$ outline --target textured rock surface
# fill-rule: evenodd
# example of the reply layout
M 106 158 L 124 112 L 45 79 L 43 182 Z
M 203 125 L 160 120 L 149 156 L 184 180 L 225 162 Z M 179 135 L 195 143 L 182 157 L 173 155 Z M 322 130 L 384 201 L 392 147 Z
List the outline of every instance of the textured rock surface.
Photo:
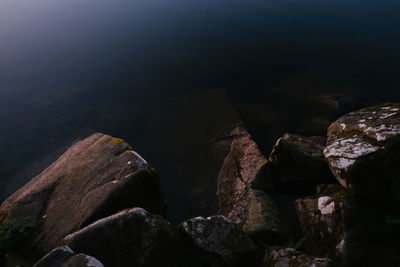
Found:
M 190 239 L 193 242 L 194 246 L 210 253 L 219 255 L 227 265 L 239 265 L 247 263 L 250 265 L 249 258 L 255 251 L 256 247 L 249 237 L 235 225 L 224 216 L 219 215 L 205 218 L 201 217 L 192 218 L 180 224 L 180 228 Z
M 328 132 L 328 139 L 326 148 L 324 154 L 334 174 L 339 182 L 346 187 L 357 187 L 359 184 L 368 185 L 368 176 L 380 175 L 384 179 L 388 179 L 387 174 L 395 173 L 394 169 L 398 171 L 400 157 L 398 152 L 400 145 L 400 104 L 390 104 L 388 103 L 362 109 L 345 115 L 330 125 Z
M 161 193 L 158 176 L 146 161 L 131 149 L 129 145 L 121 139 L 102 134 L 94 134 L 73 146 L 56 161 L 41 173 L 7 199 L 0 208 L 0 223 L 6 223 L 14 219 L 22 219 L 27 218 L 29 226 L 36 230 L 31 244 L 38 253 L 40 257 L 55 247 L 58 241 L 68 234 L 98 219 L 112 214 L 119 210 L 129 207 L 140 206 L 148 209 L 152 212 L 164 214 L 165 210 L 165 204 Z
M 46 255 L 36 263 L 33 267 L 104 267 L 104 265 L 94 257 L 83 254 L 77 254 L 71 250 L 68 246 L 63 246 L 53 250 Z
M 99 220 L 88 226 L 80 230 L 65 237 L 63 243 L 69 246 L 73 250 L 77 252 L 92 255 L 108 266 L 174 266 L 180 259 L 177 253 L 179 246 L 177 234 L 169 223 L 160 216 L 152 216 L 143 209 L 139 208 L 132 208 Z
M 323 152 L 325 145 L 326 139 L 318 136 L 307 137 L 291 134 L 285 134 L 284 136 L 278 139 L 270 155 L 269 160 L 271 167 L 273 180 L 275 184 L 284 184 L 283 187 L 288 183 L 298 184 L 300 185 L 310 183 L 317 184 L 315 183 L 331 182 L 335 180 L 324 157 Z
M 332 266 L 330 258 L 319 258 L 306 255 L 299 252 L 292 248 L 270 247 L 272 248 L 267 249 L 265 257 L 262 266 L 265 267 L 325 267 Z
M 247 131 L 242 128 L 234 128 L 235 136 L 232 142 L 230 151 L 225 160 L 219 174 L 217 193 L 219 200 L 219 213 L 225 216 L 233 222 L 248 230 L 255 235 L 259 234 L 264 235 L 287 236 L 289 231 L 284 221 L 272 199 L 263 192 L 259 191 L 254 191 L 251 184 L 256 180 L 262 180 L 261 178 L 257 178 L 257 176 L 266 174 L 260 170 L 262 170 L 267 161 Z
M 333 187 L 332 187 L 318 195 L 296 200 L 295 205 L 300 225 L 306 241 L 305 243 L 307 251 L 319 256 L 328 255 L 331 257 L 343 258 L 345 239 L 345 209 L 344 205 L 347 205 L 345 197 L 349 194 L 339 184 Z

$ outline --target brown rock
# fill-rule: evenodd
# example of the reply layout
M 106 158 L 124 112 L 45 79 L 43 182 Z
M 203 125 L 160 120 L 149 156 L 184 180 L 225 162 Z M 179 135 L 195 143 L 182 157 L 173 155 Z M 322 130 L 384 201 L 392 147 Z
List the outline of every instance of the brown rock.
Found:
M 161 193 L 158 176 L 146 161 L 135 152 L 131 148 L 125 141 L 106 135 L 97 133 L 75 144 L 56 161 L 41 173 L 7 199 L 0 207 L 0 222 L 4 224 L 13 220 L 26 219 L 28 226 L 36 230 L 30 243 L 40 256 L 51 250 L 66 235 L 98 219 L 112 214 L 127 207 L 140 206 L 146 208 L 152 212 L 161 214 L 165 214 L 165 204 Z
M 233 222 L 241 226 L 245 230 L 255 236 L 267 236 L 271 235 L 275 236 L 283 237 L 288 235 L 288 227 L 272 199 L 264 192 L 252 189 L 251 185 L 258 175 L 264 174 L 261 170 L 263 166 L 267 161 L 260 151 L 248 132 L 242 128 L 237 128 L 233 130 L 235 137 L 232 142 L 230 151 L 225 160 L 219 174 L 217 194 L 219 199 L 220 206 L 219 213 L 225 216 Z

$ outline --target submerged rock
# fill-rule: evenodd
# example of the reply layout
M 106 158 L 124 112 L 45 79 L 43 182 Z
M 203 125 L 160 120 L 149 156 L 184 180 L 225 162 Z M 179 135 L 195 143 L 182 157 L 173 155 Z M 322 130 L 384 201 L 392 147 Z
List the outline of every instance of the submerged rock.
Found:
M 267 249 L 263 263 L 261 266 L 264 267 L 311 267 L 309 266 L 316 267 L 327 267 L 331 266 L 331 260 L 325 257 L 319 258 L 303 254 L 300 252 L 292 248 L 272 247 Z
M 388 103 L 366 108 L 345 115 L 330 125 L 328 132 L 328 139 L 324 154 L 329 164 L 332 171 L 340 183 L 345 187 L 352 188 L 360 186 L 363 188 L 380 184 L 390 184 L 391 175 L 400 169 L 400 156 L 398 152 L 400 148 L 400 104 L 394 104 Z M 376 179 L 379 176 L 385 180 L 377 182 Z
M 180 259 L 178 253 L 180 243 L 176 232 L 169 223 L 160 216 L 152 216 L 143 209 L 139 208 L 132 208 L 99 220 L 80 230 L 65 237 L 62 243 L 66 244 L 73 250 L 82 253 L 93 255 L 107 266 L 176 266 Z
M 33 267 L 104 267 L 104 265 L 94 257 L 83 254 L 77 254 L 71 250 L 68 246 L 63 246 L 53 250 L 46 255 L 36 263 Z
M 97 133 L 75 144 L 56 161 L 41 173 L 7 199 L 0 207 L 0 223 L 4 224 L 14 220 L 26 220 L 26 225 L 34 229 L 34 233 L 29 244 L 37 252 L 37 256 L 41 256 L 53 249 L 63 237 L 98 219 L 128 207 L 141 206 L 152 212 L 161 214 L 165 214 L 165 203 L 162 196 L 158 176 L 148 163 L 124 141 L 104 134 Z
M 269 178 L 257 178 L 258 176 L 267 174 L 263 171 L 263 166 L 267 163 L 267 159 L 263 155 L 256 144 L 252 139 L 249 133 L 244 128 L 235 128 L 236 135 L 232 142 L 230 151 L 225 160 L 219 174 L 217 193 L 219 200 L 219 213 L 225 216 L 234 223 L 237 224 L 254 236 L 267 236 L 279 239 L 286 239 L 289 233 L 289 229 L 287 225 L 271 197 L 264 192 L 252 188 L 252 183 L 256 180 L 264 180 Z
M 317 136 L 307 137 L 286 133 L 283 137 L 279 138 L 274 146 L 269 158 L 269 162 L 274 184 L 280 184 L 284 187 L 291 184 L 293 185 L 304 186 L 304 184 L 313 184 L 336 181 L 331 172 L 327 163 L 324 158 L 323 151 L 325 147 L 326 138 Z
M 209 257 L 209 263 L 205 262 L 202 264 L 209 264 L 213 261 L 214 266 L 221 266 L 225 265 L 230 266 L 241 266 L 246 263 L 251 264 L 249 261 L 254 260 L 250 257 L 256 252 L 256 247 L 248 235 L 241 230 L 234 224 L 224 216 L 219 215 L 205 218 L 201 217 L 192 218 L 184 222 L 179 226 L 181 230 L 190 239 L 194 246 L 201 250 L 209 253 L 209 255 L 201 256 L 202 258 Z M 216 256 L 212 256 L 213 253 Z

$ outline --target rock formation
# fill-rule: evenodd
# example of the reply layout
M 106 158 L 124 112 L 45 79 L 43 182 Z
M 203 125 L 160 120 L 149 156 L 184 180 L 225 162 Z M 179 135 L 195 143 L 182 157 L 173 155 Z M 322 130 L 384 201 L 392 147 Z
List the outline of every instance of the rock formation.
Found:
M 111 215 L 120 210 L 131 207 L 140 206 L 154 213 L 165 214 L 165 203 L 162 196 L 158 176 L 152 167 L 124 141 L 104 134 L 93 134 L 93 135 L 75 144 L 56 161 L 41 173 L 7 199 L 0 207 L 0 223 L 5 224 L 15 220 L 27 220 L 27 225 L 34 230 L 35 234 L 29 245 L 37 251 L 37 255 L 41 256 L 53 249 L 63 237 L 82 227 L 103 217 Z
M 220 205 L 219 213 L 225 216 L 235 223 L 240 225 L 246 231 L 255 236 L 269 236 L 270 238 L 284 240 L 289 236 L 289 229 L 280 212 L 273 200 L 266 192 L 252 188 L 252 184 L 256 177 L 264 174 L 261 170 L 263 166 L 267 161 L 256 144 L 251 138 L 250 134 L 243 128 L 235 128 L 232 133 L 235 137 L 232 142 L 230 151 L 225 160 L 219 175 L 217 193 Z

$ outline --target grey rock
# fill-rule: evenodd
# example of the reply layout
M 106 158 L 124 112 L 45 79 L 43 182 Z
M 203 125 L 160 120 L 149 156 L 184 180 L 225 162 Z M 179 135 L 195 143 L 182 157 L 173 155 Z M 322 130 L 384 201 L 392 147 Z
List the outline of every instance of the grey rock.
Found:
M 263 263 L 262 267 L 318 267 L 327 267 L 332 266 L 330 259 L 325 257 L 321 258 L 310 256 L 302 253 L 292 248 L 272 247 L 267 249 Z
M 245 262 L 249 260 L 248 257 L 255 253 L 256 247 L 250 237 L 224 216 L 219 215 L 205 218 L 201 217 L 192 218 L 182 223 L 180 226 L 181 231 L 189 237 L 195 247 L 199 248 L 204 251 L 220 256 L 225 263 L 229 266 L 244 264 Z M 214 262 L 217 260 L 211 260 Z
M 324 154 L 332 171 L 339 182 L 345 187 L 350 188 L 364 183 L 367 184 L 365 175 L 370 176 L 378 174 L 381 176 L 389 172 L 394 173 L 392 168 L 398 167 L 400 158 L 397 152 L 400 145 L 400 104 L 385 103 L 346 114 L 330 125 L 328 131 L 328 139 Z
M 53 250 L 46 255 L 35 264 L 34 263 L 33 267 L 105 267 L 102 263 L 94 257 L 83 254 L 78 254 L 74 252 L 67 246 L 63 246 Z
M 62 242 L 70 247 L 77 252 L 95 256 L 97 258 L 107 266 L 175 266 L 180 259 L 178 255 L 180 243 L 176 232 L 171 225 L 160 216 L 155 215 L 151 215 L 141 208 L 132 208 L 120 212 L 111 216 L 101 219 L 82 229 L 65 237 Z
M 296 200 L 295 205 L 301 229 L 304 235 L 306 241 L 305 244 L 307 250 L 318 256 L 328 255 L 331 257 L 343 260 L 345 251 L 344 247 L 346 242 L 346 232 L 348 227 L 346 226 L 345 213 L 348 209 L 344 206 L 349 204 L 346 197 L 350 194 L 338 184 L 335 186 L 331 186 L 325 191 L 317 195 Z

